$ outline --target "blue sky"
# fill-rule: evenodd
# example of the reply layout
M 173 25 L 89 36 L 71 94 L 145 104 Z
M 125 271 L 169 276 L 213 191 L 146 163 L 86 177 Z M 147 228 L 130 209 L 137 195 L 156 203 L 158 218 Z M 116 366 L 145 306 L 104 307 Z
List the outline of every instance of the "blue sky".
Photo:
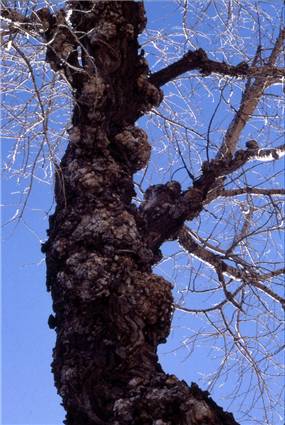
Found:
M 64 412 L 60 405 L 60 400 L 53 385 L 53 379 L 50 368 L 52 350 L 55 340 L 55 333 L 48 328 L 47 320 L 51 310 L 51 299 L 45 288 L 45 269 L 44 258 L 40 250 L 41 241 L 45 240 L 49 214 L 53 207 L 52 181 L 48 184 L 36 180 L 23 218 L 17 225 L 10 223 L 3 227 L 2 258 L 2 425 L 18 424 L 25 425 L 58 425 L 62 423 Z M 188 358 L 190 348 L 185 343 L 193 326 L 199 326 L 199 319 L 191 316 L 191 320 L 180 313 L 174 318 L 173 329 L 167 343 L 159 348 L 161 362 L 169 373 L 173 373 L 189 382 L 198 381 L 203 373 L 210 370 L 212 363 L 204 346 L 196 346 L 195 353 Z M 168 59 L 173 60 L 194 46 L 202 46 L 215 54 L 217 58 L 224 59 L 220 38 L 216 35 L 211 38 L 197 36 L 185 42 L 177 30 L 180 24 L 180 13 L 176 4 L 171 1 L 160 2 L 151 0 L 145 3 L 149 19 L 149 35 L 158 28 L 164 28 L 165 40 L 174 42 L 174 48 L 169 44 Z M 213 79 L 209 84 L 211 93 L 201 90 L 196 105 L 191 105 L 178 99 L 173 87 L 165 88 L 166 97 L 166 105 L 159 110 L 170 114 L 172 104 L 181 109 L 181 118 L 199 132 L 205 132 L 210 118 L 219 98 L 218 81 Z M 152 163 L 143 184 L 144 189 L 150 184 L 167 181 L 179 166 L 175 162 L 164 174 L 159 169 L 171 163 L 177 154 L 175 146 L 165 148 L 165 134 L 146 118 L 141 121 L 143 126 L 148 130 L 151 141 L 155 148 L 152 157 Z M 181 290 L 187 283 L 189 276 L 182 266 L 190 267 L 184 257 L 173 259 L 177 254 L 177 244 L 169 243 L 163 246 L 164 253 L 171 257 L 169 261 L 157 267 L 156 272 L 162 274 L 172 281 L 176 280 L 177 288 Z M 2 213 L 2 222 L 7 223 L 15 212 L 19 198 L 17 194 L 27 183 L 23 182 L 17 183 L 17 177 L 10 178 L 4 177 L 2 187 L 2 202 L 5 206 Z M 242 147 L 247 137 L 259 136 L 261 140 L 276 138 L 275 146 L 281 143 L 280 134 L 262 126 L 253 124 L 245 133 L 241 142 Z M 220 129 L 226 127 L 230 121 L 231 116 L 224 105 L 214 124 L 212 135 L 213 153 L 220 139 Z M 145 48 L 150 62 L 158 68 L 164 66 L 158 54 L 158 46 L 147 44 Z M 235 105 L 240 101 L 240 87 L 227 85 L 227 96 L 232 98 Z M 237 64 L 241 58 L 230 45 L 227 50 L 228 60 Z M 248 30 L 243 28 L 244 34 L 248 39 L 248 53 L 252 53 L 256 44 Z M 222 399 L 223 393 L 217 389 L 214 398 L 219 405 L 227 406 L 229 400 Z M 185 187 L 189 186 L 189 177 L 181 170 L 176 176 Z M 184 81 L 185 93 L 192 93 L 198 81 Z M 189 147 L 181 142 L 182 149 L 186 158 L 195 158 L 195 149 L 187 151 Z M 191 133 L 191 142 L 196 143 L 205 154 L 205 143 Z M 216 23 L 213 19 L 204 29 L 209 34 L 214 33 Z M 272 165 L 266 169 L 268 174 L 280 171 L 280 166 Z M 10 147 L 9 143 L 2 145 L 2 155 L 4 159 Z M 193 164 L 193 172 L 198 172 L 200 164 L 198 160 Z M 216 10 L 210 7 L 207 13 L 216 17 Z M 226 44 L 228 35 L 226 31 L 222 34 Z M 140 181 L 142 174 L 136 176 L 136 182 Z M 270 14 L 270 5 L 264 4 Z M 237 409 L 237 405 L 233 404 L 231 411 Z M 194 112 L 200 119 L 197 124 Z M 269 42 L 265 36 L 264 43 Z M 178 133 L 179 140 L 183 135 Z

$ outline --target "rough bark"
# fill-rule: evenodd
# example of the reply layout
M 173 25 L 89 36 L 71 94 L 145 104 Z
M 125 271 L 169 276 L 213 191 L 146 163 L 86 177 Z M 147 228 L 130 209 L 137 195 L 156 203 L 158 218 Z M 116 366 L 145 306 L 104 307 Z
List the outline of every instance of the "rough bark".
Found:
M 225 412 L 194 384 L 190 387 L 173 376 L 164 373 L 158 361 L 157 346 L 165 341 L 169 333 L 173 301 L 170 282 L 152 273 L 152 265 L 159 260 L 159 245 L 177 232 L 186 218 L 193 217 L 201 210 L 203 201 L 218 176 L 211 165 L 204 170 L 204 175 L 189 192 L 181 193 L 179 183 L 171 182 L 167 185 L 149 188 L 140 210 L 131 202 L 134 195 L 133 174 L 147 164 L 151 149 L 144 131 L 136 126 L 135 122 L 139 116 L 161 102 L 162 92 L 150 82 L 148 65 L 139 49 L 137 38 L 146 25 L 143 4 L 131 1 L 111 2 L 71 1 L 74 37 L 66 25 L 63 10 L 54 17 L 45 9 L 37 16 L 44 25 L 46 38 L 49 43 L 47 59 L 55 71 L 62 70 L 73 88 L 74 98 L 73 126 L 70 131 L 70 141 L 57 173 L 55 193 L 57 205 L 55 213 L 51 216 L 47 242 L 43 246 L 47 264 L 47 284 L 52 296 L 55 315 L 50 317 L 50 326 L 55 328 L 57 337 L 52 366 L 57 389 L 67 413 L 65 423 L 69 425 L 134 424 L 236 425 L 233 415 Z M 249 157 L 245 150 L 240 156 L 242 162 Z M 229 164 L 219 162 L 220 169 L 230 168 Z M 77 49 L 82 49 L 81 63 L 77 56 Z

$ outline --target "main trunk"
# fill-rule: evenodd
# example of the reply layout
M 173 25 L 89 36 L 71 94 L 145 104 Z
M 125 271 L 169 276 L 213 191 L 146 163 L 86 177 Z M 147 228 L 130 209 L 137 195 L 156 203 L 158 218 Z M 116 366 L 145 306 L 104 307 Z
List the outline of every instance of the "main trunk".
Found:
M 82 50 L 81 64 L 83 72 L 73 72 L 74 101 L 73 126 L 70 131 L 70 142 L 57 172 L 55 193 L 57 205 L 55 213 L 50 219 L 49 239 L 44 246 L 47 260 L 47 283 L 52 295 L 55 315 L 50 318 L 50 325 L 56 329 L 57 337 L 52 366 L 56 385 L 67 413 L 65 423 L 69 425 L 122 424 L 172 424 L 197 424 L 230 425 L 236 423 L 231 415 L 224 412 L 195 385 L 191 387 L 162 371 L 157 359 L 157 346 L 166 340 L 170 327 L 172 308 L 171 284 L 151 272 L 152 266 L 160 258 L 157 246 L 149 244 L 148 230 L 152 217 L 142 213 L 131 201 L 134 195 L 133 174 L 147 164 L 150 154 L 150 146 L 144 131 L 134 125 L 138 117 L 161 102 L 162 92 L 148 81 L 148 66 L 139 48 L 137 37 L 146 24 L 142 3 L 127 1 L 94 2 L 73 0 L 71 19 L 77 34 L 81 34 L 80 43 Z

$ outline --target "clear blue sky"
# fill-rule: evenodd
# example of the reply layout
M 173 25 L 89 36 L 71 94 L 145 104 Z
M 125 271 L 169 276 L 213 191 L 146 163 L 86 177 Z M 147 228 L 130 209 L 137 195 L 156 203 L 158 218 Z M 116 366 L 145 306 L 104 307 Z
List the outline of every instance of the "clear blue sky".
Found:
M 52 312 L 50 294 L 46 293 L 44 257 L 40 250 L 40 242 L 45 240 L 48 223 L 47 217 L 52 205 L 52 184 L 49 186 L 36 181 L 26 211 L 25 217 L 16 227 L 10 224 L 4 227 L 3 233 L 2 256 L 2 412 L 2 425 L 18 424 L 25 425 L 58 425 L 62 423 L 65 414 L 60 404 L 60 399 L 56 393 L 50 368 L 52 351 L 55 341 L 55 333 L 47 327 L 48 316 Z M 208 371 L 209 363 L 204 348 L 199 346 L 189 362 L 187 358 L 186 348 L 177 349 L 188 335 L 188 329 L 193 323 L 185 321 L 185 316 L 177 314 L 174 324 L 174 332 L 170 335 L 168 343 L 159 347 L 161 361 L 166 370 L 189 382 L 198 380 L 200 376 L 197 371 L 204 372 Z M 176 26 L 177 6 L 173 1 L 146 1 L 146 7 L 151 28 L 172 28 Z M 4 179 L 2 189 L 2 204 L 6 204 L 2 214 L 2 222 L 6 223 L 14 214 L 16 197 L 13 193 L 20 189 L 15 186 L 15 180 Z M 158 272 L 171 276 L 171 261 L 167 265 L 157 267 Z M 203 111 L 205 120 L 210 116 L 216 104 L 209 102 L 210 110 Z M 153 182 L 158 182 L 160 177 L 159 170 L 154 167 L 152 173 Z M 173 244 L 168 244 L 163 248 L 168 254 L 177 249 Z M 226 405 L 226 401 L 222 401 L 216 394 L 215 401 L 221 405 Z M 8 147 L 2 145 L 2 156 L 6 156 Z M 152 128 L 151 136 L 154 140 L 158 133 Z M 157 164 L 161 166 L 158 153 L 155 158 Z M 210 40 L 204 40 L 204 47 L 209 46 Z

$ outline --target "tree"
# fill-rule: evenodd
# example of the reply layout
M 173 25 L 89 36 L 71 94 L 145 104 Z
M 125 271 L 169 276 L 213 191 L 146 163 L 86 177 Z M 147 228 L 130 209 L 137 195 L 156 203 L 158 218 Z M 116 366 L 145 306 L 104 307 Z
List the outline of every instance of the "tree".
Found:
M 151 71 L 137 40 L 146 25 L 143 3 L 131 1 L 66 1 L 65 9 L 55 10 L 51 6 L 39 9 L 31 2 L 25 11 L 3 1 L 1 14 L 6 25 L 3 31 L 3 44 L 7 51 L 7 67 L 16 55 L 29 73 L 28 85 L 36 99 L 40 113 L 33 122 L 29 122 L 29 114 L 34 113 L 27 102 L 25 111 L 28 121 L 21 121 L 17 112 L 12 123 L 12 130 L 20 131 L 29 123 L 26 133 L 35 136 L 28 146 L 40 139 L 41 143 L 29 170 L 32 182 L 38 162 L 48 156 L 54 166 L 56 209 L 51 216 L 47 242 L 43 245 L 47 266 L 47 284 L 52 296 L 55 316 L 50 315 L 49 324 L 56 330 L 57 338 L 52 364 L 56 386 L 66 410 L 66 424 L 237 424 L 232 415 L 223 411 L 195 383 L 190 387 L 172 375 L 165 374 L 158 363 L 157 346 L 165 341 L 169 333 L 173 308 L 207 318 L 206 329 L 196 329 L 189 342 L 203 336 L 223 339 L 225 343 L 225 358 L 212 381 L 218 380 L 226 367 L 228 374 L 237 351 L 251 364 L 258 381 L 259 396 L 266 399 L 264 380 L 271 358 L 279 354 L 277 331 L 281 328 L 280 314 L 284 306 L 280 277 L 283 273 L 277 235 L 283 217 L 279 199 L 285 192 L 278 184 L 279 170 L 273 176 L 266 171 L 255 176 L 257 163 L 270 159 L 275 165 L 284 154 L 285 146 L 280 144 L 280 118 L 274 113 L 280 102 L 280 83 L 285 74 L 280 62 L 285 30 L 273 25 L 270 33 L 262 34 L 262 24 L 271 25 L 270 14 L 256 5 L 252 8 L 245 2 L 224 2 L 228 28 L 247 22 L 243 14 L 255 13 L 258 42 L 243 53 L 247 60 L 237 65 L 211 57 L 204 48 L 192 45 L 191 27 L 187 23 L 189 11 L 193 12 L 186 2 L 178 4 L 182 12 L 184 37 L 191 49 L 179 56 L 172 39 L 168 42 L 159 33 L 145 45 L 151 55 L 159 51 L 162 57 L 169 51 L 166 66 Z M 208 274 L 193 261 L 188 293 L 196 293 L 204 308 L 195 308 L 173 301 L 170 282 L 153 273 L 153 267 L 162 260 L 161 245 L 168 240 L 178 240 L 184 252 L 209 266 L 213 269 Z M 145 187 L 145 173 L 137 173 L 149 166 L 151 148 L 146 132 L 136 125 L 137 120 L 151 111 L 156 117 L 153 122 L 174 149 L 176 158 L 166 182 Z M 69 141 L 60 164 L 56 159 L 56 144 L 49 144 L 49 125 L 57 80 L 61 76 L 73 98 L 72 126 L 68 129 Z M 185 110 L 189 105 L 182 78 L 191 70 L 195 73 L 195 81 L 188 91 L 205 86 L 217 104 L 201 131 L 190 127 Z M 38 59 L 43 47 L 46 51 L 45 60 L 54 72 L 50 81 L 38 90 L 37 68 L 45 66 Z M 272 321 L 252 339 L 246 336 L 253 316 L 258 320 L 261 313 Z M 230 108 L 228 127 L 223 133 L 223 123 L 215 124 L 215 117 L 222 102 Z M 197 35 L 200 21 L 211 8 L 197 1 Z M 224 60 L 236 46 L 232 39 L 224 49 Z M 264 347 L 264 341 L 274 337 L 278 345 Z M 239 102 L 234 92 L 236 84 L 243 89 Z M 256 110 L 266 124 L 255 124 Z M 8 123 L 12 113 L 11 101 L 4 124 Z M 45 100 L 47 86 L 52 88 L 51 96 Z M 24 208 L 31 189 L 31 183 L 23 202 Z M 8 78 L 16 87 L 23 82 Z M 222 20 L 225 14 L 218 8 L 217 15 Z M 16 159 L 20 139 L 13 154 Z M 271 235 L 263 243 L 263 234 Z

